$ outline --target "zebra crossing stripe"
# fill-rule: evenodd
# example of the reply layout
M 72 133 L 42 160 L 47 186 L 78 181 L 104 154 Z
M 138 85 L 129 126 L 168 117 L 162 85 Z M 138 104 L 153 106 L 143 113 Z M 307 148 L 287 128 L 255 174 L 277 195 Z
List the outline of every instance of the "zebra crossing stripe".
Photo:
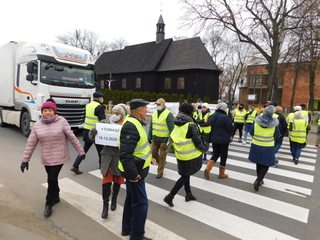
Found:
M 291 240 L 298 240 L 296 238 L 248 220 L 209 206 L 195 201 L 190 202 L 186 203 L 183 197 L 176 195 L 174 199 L 175 206 L 170 209 L 209 226 L 215 228 L 219 230 L 227 233 L 240 239 L 247 240 L 256 240 L 258 236 L 260 240 L 280 239 Z M 162 189 L 147 183 L 146 182 L 146 187 L 148 199 L 160 205 L 167 206 L 163 201 L 164 196 L 169 193 Z M 98 170 L 96 170 L 89 173 L 101 179 L 101 175 Z M 123 184 L 122 186 L 124 189 L 125 187 Z M 218 217 L 219 221 L 216 221 Z
M 277 181 L 272 180 L 265 178 L 264 181 L 266 183 L 262 186 L 264 187 L 291 194 L 303 197 L 310 196 L 311 196 L 312 190 L 310 189 L 297 186 Z M 245 182 L 252 184 L 255 181 L 256 177 L 254 176 L 230 170 L 227 170 L 229 174 L 229 178 Z M 176 159 L 170 156 L 167 156 L 167 162 L 174 164 L 177 164 Z M 214 167 L 211 172 L 212 173 L 216 175 L 218 175 L 219 168 L 215 167 Z M 203 165 L 201 169 L 203 172 L 206 167 L 206 165 Z
M 192 187 L 212 193 L 249 205 L 268 211 L 305 223 L 308 223 L 309 209 L 305 208 L 281 201 L 260 195 L 255 193 L 245 191 L 221 184 L 196 177 L 191 176 Z M 175 181 L 181 176 L 177 172 L 172 170 L 166 169 L 165 172 L 165 178 Z M 150 166 L 150 172 L 157 175 L 157 167 L 153 166 Z
M 3 188 L 4 187 L 1 183 L 0 186 L 0 188 Z
M 105 220 L 101 218 L 102 204 L 102 199 L 101 195 L 67 178 L 59 179 L 60 193 L 61 198 L 70 204 L 78 209 L 98 223 L 106 228 L 121 239 L 129 239 L 121 235 L 121 223 L 122 219 L 123 207 L 118 204 L 116 211 L 110 211 L 107 219 Z M 146 224 L 145 232 L 146 230 L 146 236 L 150 237 L 155 240 L 184 240 L 184 238 L 165 228 L 147 219 Z M 97 171 L 97 175 L 98 173 L 101 177 L 100 171 Z
M 315 166 L 308 165 L 300 163 L 297 165 L 296 166 L 293 162 L 281 161 L 280 164 L 284 166 L 287 166 L 292 167 L 297 169 L 301 169 L 310 171 L 314 171 L 315 170 Z M 229 157 L 230 155 L 235 157 L 248 158 L 248 153 L 243 153 L 231 151 L 229 149 L 228 154 Z M 235 150 L 238 150 L 236 149 L 232 148 Z

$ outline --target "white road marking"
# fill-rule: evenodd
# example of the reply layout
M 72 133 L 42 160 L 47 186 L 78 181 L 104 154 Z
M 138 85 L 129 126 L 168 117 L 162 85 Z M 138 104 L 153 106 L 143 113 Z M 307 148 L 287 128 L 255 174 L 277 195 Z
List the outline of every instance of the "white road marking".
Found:
M 67 178 L 59 179 L 60 194 L 61 198 L 69 203 L 78 209 L 117 236 L 122 239 L 129 239 L 121 235 L 121 224 L 122 218 L 123 208 L 118 204 L 116 211 L 109 211 L 108 219 L 101 219 L 102 203 L 102 199 L 101 195 Z M 147 238 L 148 236 L 155 240 L 183 240 L 184 238 L 165 228 L 147 219 L 145 229 Z M 99 174 L 101 179 L 101 174 L 99 170 L 97 170 L 97 174 Z
M 312 190 L 307 188 L 300 187 L 298 186 L 276 181 L 266 178 L 265 177 L 263 187 L 264 187 L 288 193 L 295 195 L 304 197 L 309 196 L 311 196 Z M 252 184 L 255 181 L 256 177 L 254 176 L 229 170 L 227 168 L 227 173 L 229 174 L 229 178 L 245 182 Z M 170 156 L 167 156 L 167 162 L 174 164 L 178 164 L 175 158 Z M 213 167 L 211 174 L 219 175 L 219 166 L 217 162 L 216 166 L 218 167 Z M 202 170 L 203 172 L 206 167 L 204 163 L 201 170 Z M 165 173 L 166 171 L 168 169 L 165 169 Z

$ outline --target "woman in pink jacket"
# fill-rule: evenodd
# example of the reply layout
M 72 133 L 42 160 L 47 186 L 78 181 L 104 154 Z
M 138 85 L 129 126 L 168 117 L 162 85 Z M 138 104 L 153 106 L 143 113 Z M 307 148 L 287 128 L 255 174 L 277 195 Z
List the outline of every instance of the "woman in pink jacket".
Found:
M 73 146 L 84 160 L 85 153 L 81 145 L 71 129 L 65 118 L 57 115 L 57 105 L 51 100 L 47 100 L 41 107 L 42 118 L 34 124 L 33 128 L 27 141 L 22 160 L 21 167 L 20 166 L 22 173 L 26 168 L 28 171 L 28 163 L 39 141 L 40 142 L 41 148 L 41 160 L 47 173 L 47 181 L 48 185 L 45 208 L 44 215 L 45 217 L 49 217 L 52 213 L 52 206 L 61 201 L 60 200 L 59 195 L 58 176 L 63 164 L 71 160 L 68 149 L 67 139 L 69 139 Z

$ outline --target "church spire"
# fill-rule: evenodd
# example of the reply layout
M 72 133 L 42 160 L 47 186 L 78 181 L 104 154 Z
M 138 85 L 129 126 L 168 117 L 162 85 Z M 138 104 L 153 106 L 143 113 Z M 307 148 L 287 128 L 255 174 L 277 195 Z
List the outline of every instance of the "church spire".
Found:
M 162 15 L 161 13 L 157 24 L 156 25 L 157 29 L 156 36 L 156 43 L 159 43 L 165 39 L 165 26 Z

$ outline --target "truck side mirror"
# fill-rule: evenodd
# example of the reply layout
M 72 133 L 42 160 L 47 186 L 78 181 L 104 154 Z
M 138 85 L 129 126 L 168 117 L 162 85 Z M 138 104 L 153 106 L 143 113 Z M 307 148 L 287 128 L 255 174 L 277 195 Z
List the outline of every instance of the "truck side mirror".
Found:
M 38 66 L 37 62 L 28 62 L 27 65 L 27 71 L 29 74 L 36 73 L 37 73 Z
M 29 81 L 31 81 L 31 83 L 34 79 L 34 77 L 32 73 L 28 73 L 27 77 L 26 75 L 26 80 Z

